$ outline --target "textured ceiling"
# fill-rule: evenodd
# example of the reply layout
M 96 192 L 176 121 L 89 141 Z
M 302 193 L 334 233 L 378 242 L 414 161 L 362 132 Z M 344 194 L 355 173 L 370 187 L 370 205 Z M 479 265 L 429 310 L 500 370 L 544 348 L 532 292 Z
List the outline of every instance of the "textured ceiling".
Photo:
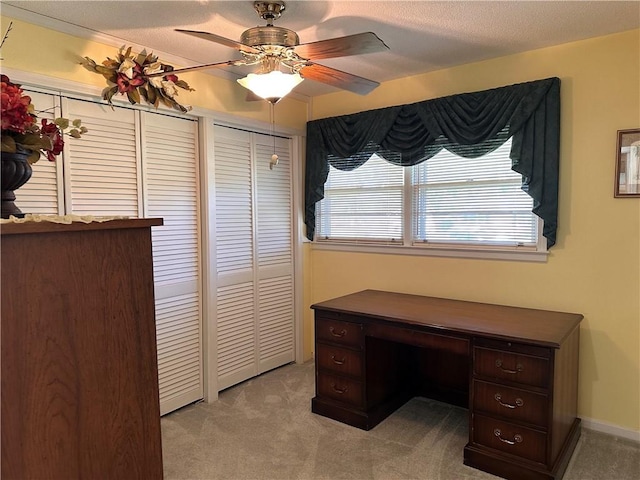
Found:
M 389 51 L 317 62 L 380 82 L 439 69 L 636 28 L 640 27 L 640 1 L 392 1 L 329 1 L 289 0 L 282 17 L 274 24 L 297 31 L 302 44 L 367 31 L 373 31 L 390 47 Z M 91 37 L 117 45 L 132 44 L 152 50 L 168 63 L 177 59 L 186 66 L 241 58 L 234 49 L 176 32 L 175 28 L 207 31 L 238 41 L 242 32 L 248 28 L 264 24 L 254 10 L 252 1 L 63 1 L 2 0 L 2 14 L 77 35 Z M 307 80 L 295 89 L 297 93 L 311 96 L 331 92 L 337 89 Z M 248 67 L 225 70 L 210 70 L 212 74 L 238 78 L 249 72 Z M 163 54 L 170 54 L 172 59 L 162 58 Z

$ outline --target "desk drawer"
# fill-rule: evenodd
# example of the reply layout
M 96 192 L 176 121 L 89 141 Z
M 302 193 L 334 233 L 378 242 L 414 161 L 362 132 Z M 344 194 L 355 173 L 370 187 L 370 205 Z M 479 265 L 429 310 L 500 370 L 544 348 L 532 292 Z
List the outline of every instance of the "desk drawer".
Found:
M 317 392 L 318 396 L 328 398 L 351 405 L 355 407 L 363 407 L 363 386 L 362 382 L 322 372 L 317 374 Z
M 477 444 L 543 464 L 546 463 L 546 434 L 541 432 L 480 415 L 474 414 L 472 421 L 472 441 Z
M 315 330 L 316 340 L 340 344 L 341 345 L 356 347 L 361 349 L 364 343 L 363 324 L 342 321 L 326 318 L 316 314 L 315 325 Z
M 485 348 L 476 346 L 474 349 L 474 373 L 479 376 L 519 383 L 538 387 L 547 388 L 550 382 L 550 371 L 549 359 L 531 356 L 510 351 L 510 352 Z
M 317 344 L 316 360 L 318 364 L 319 368 L 332 371 L 341 374 L 357 377 L 361 377 L 363 372 L 362 352 L 361 352 L 324 344 Z
M 546 428 L 548 424 L 548 397 L 545 395 L 492 383 L 473 380 L 473 411 L 478 411 L 512 420 L 524 422 Z

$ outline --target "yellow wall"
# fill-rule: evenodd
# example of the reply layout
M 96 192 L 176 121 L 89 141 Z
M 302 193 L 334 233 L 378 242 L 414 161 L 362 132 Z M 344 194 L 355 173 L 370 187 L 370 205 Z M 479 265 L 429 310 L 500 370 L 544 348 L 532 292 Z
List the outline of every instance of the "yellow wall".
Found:
M 313 119 L 332 116 L 554 76 L 562 79 L 562 119 L 559 228 L 558 241 L 545 264 L 498 261 L 358 254 L 315 251 L 306 243 L 303 253 L 305 305 L 365 288 L 372 288 L 582 313 L 585 317 L 582 327 L 579 415 L 640 431 L 640 199 L 614 199 L 612 191 L 616 130 L 640 127 L 640 31 L 632 31 L 496 59 L 385 83 L 365 98 L 342 92 L 315 99 L 312 106 Z M 116 48 L 14 20 L 13 28 L 2 50 L 3 66 L 104 88 L 104 79 L 77 64 L 83 55 L 99 61 L 116 53 Z M 180 103 L 267 122 L 270 116 L 265 102 L 244 102 L 244 92 L 232 82 L 202 73 L 194 72 L 180 76 L 196 89 L 194 93 L 180 92 Z M 277 123 L 302 130 L 306 121 L 307 104 L 288 97 L 276 106 Z M 311 358 L 313 344 L 312 311 L 305 309 L 305 358 Z M 2 33 L 11 19 L 0 17 Z
M 313 119 L 423 100 L 468 91 L 475 91 L 554 76 L 561 77 L 562 121 L 558 243 L 552 248 L 547 263 L 541 263 L 345 253 L 314 250 L 307 243 L 305 255 L 310 259 L 311 303 L 363 289 L 370 288 L 520 306 L 582 313 L 579 401 L 579 415 L 637 431 L 640 424 L 640 198 L 615 199 L 613 195 L 616 130 L 640 127 L 640 31 L 636 30 L 462 66 L 386 83 L 364 98 L 340 92 L 314 99 L 312 110 Z M 305 318 L 308 336 L 312 336 L 312 317 L 310 311 Z M 312 340 L 308 338 L 305 346 L 312 349 Z
M 1 31 L 3 35 L 12 20 L 13 27 L 2 48 L 2 67 L 55 77 L 97 87 L 101 89 L 108 85 L 102 76 L 89 71 L 80 65 L 82 58 L 86 56 L 99 63 L 108 57 L 115 58 L 119 48 L 47 29 L 4 16 L 0 18 Z M 262 121 L 269 122 L 269 110 L 267 102 L 245 102 L 246 90 L 235 82 L 200 72 L 189 72 L 178 75 L 196 90 L 192 92 L 180 90 L 177 99 L 179 103 Z M 275 120 L 280 125 L 303 130 L 307 119 L 307 103 L 287 97 L 275 106 Z M 158 52 L 161 61 L 169 62 Z M 179 64 L 173 67 L 180 68 Z

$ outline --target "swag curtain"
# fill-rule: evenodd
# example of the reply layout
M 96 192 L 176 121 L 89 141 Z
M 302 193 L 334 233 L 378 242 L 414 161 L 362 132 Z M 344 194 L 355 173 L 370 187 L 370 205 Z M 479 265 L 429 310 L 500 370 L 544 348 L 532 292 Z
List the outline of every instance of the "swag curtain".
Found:
M 429 159 L 445 147 L 459 156 L 471 159 L 487 154 L 513 136 L 511 152 L 512 170 L 522 175 L 522 187 L 533 199 L 533 213 L 544 220 L 543 234 L 549 247 L 555 244 L 557 227 L 560 107 L 560 80 L 556 77 L 472 93 L 466 93 L 419 102 L 308 122 L 307 133 L 305 195 L 305 220 L 307 236 L 312 241 L 315 228 L 315 204 L 324 198 L 324 186 L 331 165 L 342 170 L 352 170 L 365 163 L 373 153 L 377 153 L 388 161 L 404 166 L 410 166 Z

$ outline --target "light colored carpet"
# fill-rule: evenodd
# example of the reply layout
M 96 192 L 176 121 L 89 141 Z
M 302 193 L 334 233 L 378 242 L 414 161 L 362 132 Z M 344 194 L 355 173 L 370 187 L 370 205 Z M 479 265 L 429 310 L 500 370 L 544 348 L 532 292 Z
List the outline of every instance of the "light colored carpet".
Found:
M 166 480 L 205 479 L 262 480 L 308 479 L 327 480 L 351 479 L 360 480 L 451 480 L 496 479 L 496 477 L 463 465 L 463 448 L 467 441 L 468 410 L 421 398 L 413 399 L 372 430 L 366 432 L 311 413 L 310 408 L 314 390 L 314 364 L 308 363 L 302 365 L 289 365 L 273 371 L 222 392 L 217 403 L 191 405 L 162 418 L 164 470 Z M 640 444 L 585 429 L 563 480 L 640 480 Z

